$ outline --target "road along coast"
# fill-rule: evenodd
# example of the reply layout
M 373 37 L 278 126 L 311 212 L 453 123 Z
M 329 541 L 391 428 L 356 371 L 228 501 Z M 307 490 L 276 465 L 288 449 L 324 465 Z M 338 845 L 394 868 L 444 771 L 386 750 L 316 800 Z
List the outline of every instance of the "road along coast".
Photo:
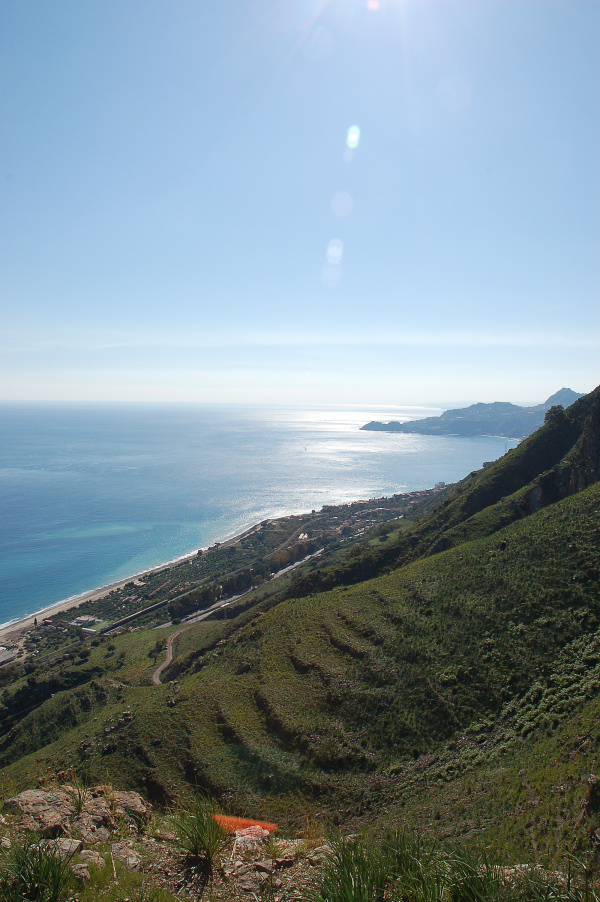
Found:
M 176 565 L 195 558 L 199 551 L 195 550 L 187 554 L 157 566 L 128 576 L 122 579 L 86 592 L 64 599 L 25 616 L 0 625 L 0 645 L 15 643 L 23 633 L 32 628 L 36 620 L 40 621 L 79 606 L 86 602 L 99 599 L 107 595 L 113 590 L 122 588 L 131 581 L 167 570 Z M 253 525 L 242 532 L 219 543 L 221 548 L 238 542 L 258 529 L 259 525 Z
M 399 521 L 421 503 L 444 489 L 443 482 L 434 487 L 390 496 L 323 506 L 320 511 L 290 514 L 264 520 L 205 549 L 199 549 L 168 562 L 50 605 L 0 626 L 0 646 L 7 646 L 5 663 L 28 654 L 38 655 L 57 650 L 56 631 L 65 634 L 76 628 L 87 628 L 86 620 L 96 624 L 92 630 L 99 635 L 121 627 L 131 628 L 131 622 L 166 606 L 180 608 L 168 613 L 177 620 L 184 619 L 186 614 L 210 606 L 211 602 L 224 601 L 286 572 L 325 549 L 340 547 L 349 540 L 356 540 L 375 527 Z M 64 622 L 60 616 L 64 612 L 80 608 L 72 620 L 82 618 L 82 623 Z

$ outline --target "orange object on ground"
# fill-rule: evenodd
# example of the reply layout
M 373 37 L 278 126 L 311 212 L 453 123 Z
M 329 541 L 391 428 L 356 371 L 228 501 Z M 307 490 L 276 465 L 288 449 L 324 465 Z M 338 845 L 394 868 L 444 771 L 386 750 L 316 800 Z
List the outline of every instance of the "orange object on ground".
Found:
M 264 822 L 257 820 L 238 817 L 215 814 L 214 819 L 226 832 L 231 833 L 250 827 L 256 826 L 268 831 L 269 833 L 273 832 L 277 829 L 278 825 L 273 823 Z

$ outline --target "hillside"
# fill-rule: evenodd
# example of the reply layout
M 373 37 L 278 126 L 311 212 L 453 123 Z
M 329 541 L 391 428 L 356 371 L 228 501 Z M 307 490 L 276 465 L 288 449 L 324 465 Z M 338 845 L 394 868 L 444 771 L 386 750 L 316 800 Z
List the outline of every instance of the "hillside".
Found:
M 513 438 L 524 438 L 542 426 L 546 412 L 553 406 L 558 405 L 568 407 L 582 396 L 564 387 L 541 404 L 530 407 L 519 406 L 509 402 L 477 403 L 466 408 L 447 410 L 438 417 L 429 417 L 414 421 L 403 422 L 393 421 L 386 423 L 373 421 L 361 427 L 362 430 L 425 434 L 430 435 L 459 435 L 463 436 L 498 435 Z
M 31 785 L 41 773 L 74 766 L 91 783 L 109 777 L 118 788 L 138 788 L 153 800 L 164 804 L 202 786 L 234 811 L 299 824 L 308 813 L 354 827 L 367 822 L 408 823 L 458 839 L 477 837 L 516 860 L 526 853 L 551 862 L 573 847 L 591 855 L 600 821 L 594 805 L 582 812 L 589 773 L 597 770 L 600 739 L 596 729 L 600 683 L 600 388 L 565 410 L 554 409 L 541 429 L 500 460 L 416 507 L 414 514 L 392 519 L 351 545 L 309 562 L 280 585 L 261 586 L 229 611 L 227 619 L 193 624 L 177 639 L 176 658 L 160 686 L 151 685 L 164 640 L 174 628 L 139 630 L 88 642 L 76 656 L 36 668 L 3 689 L 2 702 L 60 675 L 74 681 L 8 726 L 0 741 L 0 778 L 18 788 Z

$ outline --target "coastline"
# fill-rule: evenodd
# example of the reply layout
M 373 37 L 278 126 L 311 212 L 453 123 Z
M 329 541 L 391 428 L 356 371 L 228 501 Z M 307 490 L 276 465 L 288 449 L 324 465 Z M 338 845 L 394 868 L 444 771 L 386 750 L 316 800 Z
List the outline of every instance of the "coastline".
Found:
M 209 549 L 198 549 L 161 564 L 127 576 L 121 579 L 97 588 L 92 589 L 51 604 L 38 610 L 0 625 L 0 646 L 16 642 L 22 634 L 33 626 L 35 619 L 43 619 L 74 608 L 90 600 L 96 600 L 125 585 L 133 580 L 168 569 L 195 557 L 199 550 L 205 551 Z M 222 547 L 236 543 L 260 527 L 260 523 L 255 523 L 242 531 L 220 542 L 214 543 Z

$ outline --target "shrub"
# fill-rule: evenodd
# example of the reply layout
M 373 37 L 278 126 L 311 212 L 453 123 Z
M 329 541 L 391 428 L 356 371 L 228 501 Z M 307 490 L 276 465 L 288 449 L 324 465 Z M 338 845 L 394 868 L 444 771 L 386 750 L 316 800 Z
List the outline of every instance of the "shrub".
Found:
M 0 897 L 3 902 L 63 902 L 71 882 L 72 874 L 69 863 L 69 859 L 63 860 L 52 847 L 29 838 L 21 843 L 15 843 L 11 849 L 4 854 L 0 872 Z
M 206 880 L 210 880 L 215 866 L 228 836 L 214 818 L 216 807 L 213 801 L 209 799 L 199 799 L 191 809 L 184 810 L 173 816 L 172 822 L 180 847 L 185 851 L 191 863 L 200 867 Z
M 70 802 L 74 809 L 75 817 L 79 817 L 84 810 L 87 802 L 91 797 L 91 792 L 84 782 L 75 775 L 73 780 L 66 790 Z
M 386 888 L 390 875 L 390 863 L 385 851 L 367 839 L 353 842 L 339 835 L 331 843 L 331 851 L 324 863 L 323 872 L 317 888 L 308 895 L 309 902 L 383 902 Z
M 506 885 L 503 886 L 499 868 L 493 865 L 487 858 L 469 854 L 468 852 L 463 851 L 447 861 L 447 868 L 449 875 L 449 902 L 486 902 L 498 899 L 503 889 L 507 889 Z

